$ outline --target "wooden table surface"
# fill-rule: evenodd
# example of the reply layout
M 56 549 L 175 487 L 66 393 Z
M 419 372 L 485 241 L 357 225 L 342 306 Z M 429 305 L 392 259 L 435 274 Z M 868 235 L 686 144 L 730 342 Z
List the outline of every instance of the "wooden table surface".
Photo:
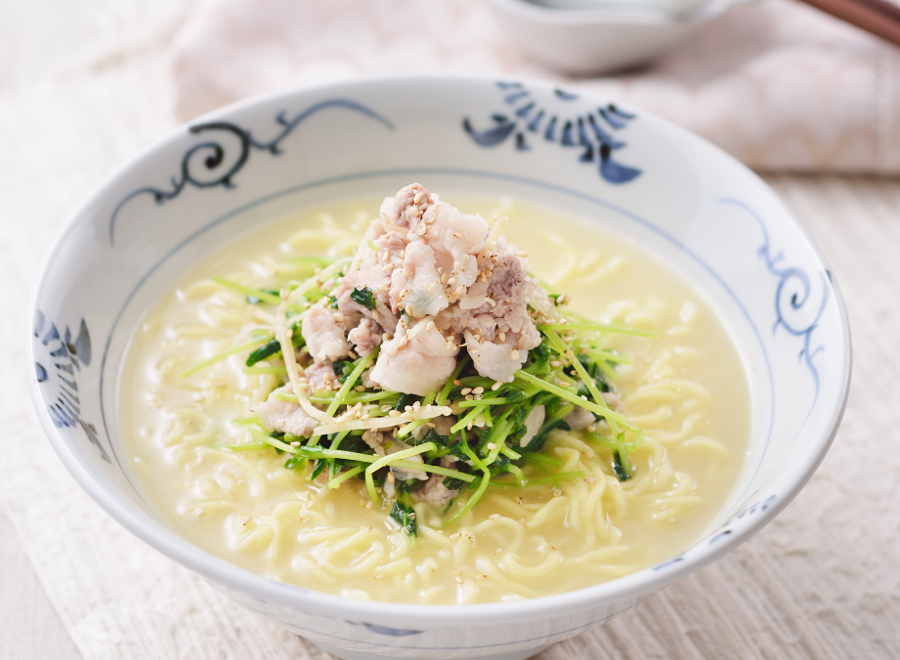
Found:
M 236 613 L 214 592 L 122 531 L 77 489 L 41 436 L 24 384 L 29 375 L 22 354 L 30 296 L 42 257 L 64 219 L 105 175 L 175 125 L 167 62 L 148 50 L 88 71 L 61 75 L 26 88 L 0 88 L 0 278 L 7 301 L 0 348 L 7 368 L 0 372 L 3 430 L 0 458 L 0 659 L 181 657 L 202 658 L 327 657 L 313 647 L 248 614 Z M 806 488 L 772 524 L 727 557 L 667 589 L 603 627 L 546 650 L 540 660 L 615 658 L 900 658 L 900 484 L 900 338 L 900 181 L 859 177 L 813 176 L 766 176 L 805 225 L 827 258 L 848 306 L 854 345 L 853 385 L 845 418 L 832 450 Z M 195 598 L 231 618 L 219 636 L 214 623 L 181 613 L 175 620 L 127 581 L 136 559 L 149 572 L 185 580 L 184 599 Z M 55 536 L 40 525 L 41 516 L 62 512 L 72 524 Z

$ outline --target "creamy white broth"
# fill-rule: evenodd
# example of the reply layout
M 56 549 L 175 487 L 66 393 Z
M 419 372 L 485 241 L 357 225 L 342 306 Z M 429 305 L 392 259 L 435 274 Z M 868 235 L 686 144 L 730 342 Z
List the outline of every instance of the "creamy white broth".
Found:
M 631 573 L 675 555 L 695 541 L 725 501 L 741 467 L 750 428 L 749 393 L 742 364 L 725 330 L 702 299 L 670 270 L 620 238 L 593 225 L 536 206 L 486 200 L 447 199 L 469 213 L 509 215 L 505 236 L 528 256 L 529 270 L 571 296 L 571 308 L 596 320 L 659 332 L 658 340 L 613 334 L 608 342 L 634 361 L 619 367 L 616 383 L 629 418 L 646 432 L 642 446 L 629 454 L 636 476 L 622 483 L 614 476 L 610 451 L 584 441 L 579 433 L 554 431 L 543 452 L 563 463 L 551 472 L 582 472 L 584 476 L 519 488 L 491 486 L 469 515 L 445 529 L 442 524 L 450 514 L 424 504 L 416 504 L 419 533 L 414 544 L 371 503 L 362 482 L 352 478 L 335 490 L 283 466 L 287 457 L 272 450 L 229 452 L 218 446 L 251 442 L 245 427 L 235 422 L 272 389 L 276 377 L 243 374 L 246 349 L 185 379 L 176 375 L 198 361 L 247 340 L 256 310 L 240 295 L 209 280 L 216 275 L 264 288 L 291 278 L 290 258 L 299 255 L 346 254 L 354 248 L 381 201 L 343 204 L 281 221 L 239 241 L 188 273 L 147 315 L 134 337 L 122 378 L 120 426 L 137 477 L 161 516 L 182 536 L 211 553 L 267 577 L 312 589 L 362 599 L 440 604 L 509 601 L 575 589 Z M 531 466 L 530 478 L 544 476 Z M 465 501 L 465 490 L 451 508 Z

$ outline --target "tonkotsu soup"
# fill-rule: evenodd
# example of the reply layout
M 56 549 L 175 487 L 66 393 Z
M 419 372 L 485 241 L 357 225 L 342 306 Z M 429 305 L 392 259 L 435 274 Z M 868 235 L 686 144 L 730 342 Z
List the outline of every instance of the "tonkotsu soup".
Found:
M 730 338 L 708 305 L 673 272 L 628 242 L 587 222 L 513 200 L 449 199 L 473 216 L 460 212 L 420 187 L 408 187 L 383 202 L 339 204 L 265 226 L 192 269 L 150 310 L 134 335 L 121 380 L 120 426 L 134 473 L 157 511 L 180 535 L 216 556 L 274 580 L 356 599 L 434 604 L 511 601 L 573 590 L 633 573 L 676 555 L 695 541 L 721 508 L 737 478 L 749 439 L 750 407 L 746 374 Z

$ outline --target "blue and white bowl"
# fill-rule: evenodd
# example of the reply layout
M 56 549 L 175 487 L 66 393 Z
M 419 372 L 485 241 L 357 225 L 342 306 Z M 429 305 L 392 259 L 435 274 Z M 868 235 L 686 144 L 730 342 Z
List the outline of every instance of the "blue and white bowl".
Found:
M 559 71 L 578 76 L 589 76 L 613 73 L 648 64 L 689 40 L 736 5 L 755 0 L 488 0 L 497 19 L 498 27 L 514 45 L 536 60 Z
M 245 607 L 308 638 L 342 658 L 522 658 L 612 618 L 677 579 L 724 555 L 765 525 L 798 493 L 825 455 L 844 411 L 850 376 L 849 328 L 840 295 L 822 256 L 789 210 L 759 178 L 721 151 L 684 130 L 637 110 L 537 83 L 446 78 L 372 79 L 262 97 L 226 107 L 183 127 L 114 173 L 69 219 L 47 258 L 35 296 L 28 346 L 36 374 L 30 384 L 35 406 L 50 442 L 78 482 L 112 517 L 152 546 L 197 573 Z M 750 378 L 753 430 L 748 456 L 733 493 L 704 536 L 688 550 L 662 564 L 598 586 L 521 602 L 462 606 L 423 606 L 359 602 L 270 581 L 208 554 L 173 533 L 146 502 L 126 460 L 116 421 L 117 383 L 129 339 L 144 311 L 187 267 L 265 219 L 351 197 L 376 197 L 415 180 L 434 190 L 465 190 L 474 195 L 511 196 L 600 221 L 674 265 L 716 307 L 738 346 Z

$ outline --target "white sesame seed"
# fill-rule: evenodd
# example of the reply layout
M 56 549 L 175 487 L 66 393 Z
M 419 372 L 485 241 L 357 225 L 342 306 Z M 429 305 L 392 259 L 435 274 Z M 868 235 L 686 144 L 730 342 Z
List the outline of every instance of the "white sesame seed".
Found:
M 482 394 L 484 391 L 484 387 L 478 386 L 479 387 L 475 387 L 472 391 L 473 394 Z
M 494 513 L 487 517 L 491 520 L 495 521 L 500 519 L 500 514 L 496 513 Z
M 465 395 L 469 394 L 473 391 L 472 388 L 468 387 L 466 387 L 461 390 L 460 394 Z
M 495 443 L 491 442 L 490 442 L 486 445 L 489 450 L 493 450 L 497 449 L 497 445 Z
M 491 386 L 491 390 L 493 391 L 497 391 L 498 390 L 502 387 L 502 383 L 498 381 Z

